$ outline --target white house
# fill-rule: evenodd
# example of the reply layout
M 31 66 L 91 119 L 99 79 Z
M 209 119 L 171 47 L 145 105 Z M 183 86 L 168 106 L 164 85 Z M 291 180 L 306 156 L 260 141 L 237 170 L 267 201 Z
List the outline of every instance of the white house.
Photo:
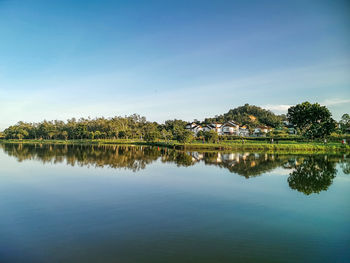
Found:
M 185 128 L 188 130 L 192 131 L 195 134 L 199 133 L 198 132 L 203 130 L 203 127 L 200 125 L 196 123 L 193 122 L 191 123 L 186 124 Z
M 272 128 L 267 126 L 260 126 L 255 128 L 253 133 L 257 136 L 263 134 L 261 135 L 265 135 L 272 130 Z
M 239 129 L 239 125 L 236 123 L 232 121 L 230 121 L 222 125 L 222 132 L 223 134 L 234 135 L 232 134 L 238 135 Z
M 208 132 L 212 130 L 214 128 L 209 124 L 203 126 L 203 130 L 204 132 Z
M 250 134 L 249 130 L 247 126 L 242 126 L 240 127 L 239 128 L 238 134 L 239 136 L 248 137 Z
M 221 123 L 212 123 L 204 125 L 201 125 L 195 122 L 187 123 L 185 128 L 188 130 L 192 131 L 196 136 L 199 131 L 209 132 L 210 131 L 214 131 L 220 135 L 232 135 L 248 137 L 247 136 L 251 135 L 247 126 L 241 126 L 235 122 L 233 121 L 229 121 L 223 124 Z M 261 133 L 261 127 L 255 129 L 256 136 L 257 135 L 265 132 L 266 133 L 268 132 L 270 128 L 264 126 L 264 128 Z
M 219 134 L 220 135 L 224 134 L 222 132 L 222 130 L 223 124 L 219 123 L 210 123 L 212 124 L 208 124 L 203 127 L 203 131 L 209 131 L 213 130 Z

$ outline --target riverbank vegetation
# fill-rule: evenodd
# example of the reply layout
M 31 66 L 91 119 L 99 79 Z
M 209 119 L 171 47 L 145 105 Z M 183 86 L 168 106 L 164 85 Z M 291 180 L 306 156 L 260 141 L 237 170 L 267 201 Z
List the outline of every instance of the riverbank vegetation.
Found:
M 300 153 L 330 153 L 343 152 L 345 153 L 350 152 L 350 146 L 337 142 L 329 142 L 326 144 L 322 142 L 312 141 L 313 142 L 301 141 L 299 142 L 290 140 L 288 141 L 278 141 L 278 143 L 272 143 L 268 140 L 262 141 L 264 140 L 224 140 L 214 143 L 195 140 L 190 143 L 184 143 L 174 140 L 164 141 L 166 140 L 159 140 L 152 142 L 148 142 L 143 140 L 133 139 L 98 139 L 54 140 L 40 140 L 13 139 L 9 140 L 1 140 L 5 143 L 22 144 L 44 144 L 87 145 L 146 145 L 179 149 L 194 150 L 198 151 L 205 150 L 219 150 L 223 151 L 227 150 L 242 151 L 267 152 Z
M 229 149 L 276 150 L 334 151 L 338 150 L 347 151 L 349 147 L 346 143 L 350 141 L 350 135 L 346 134 L 350 127 L 350 118 L 345 113 L 339 125 L 331 118 L 331 114 L 327 108 L 316 103 L 312 104 L 306 102 L 289 108 L 287 115 L 277 115 L 267 110 L 248 104 L 231 110 L 227 113 L 213 118 L 207 118 L 204 122 L 222 121 L 233 120 L 241 125 L 246 125 L 251 129 L 260 125 L 268 125 L 274 128 L 262 137 L 241 137 L 233 135 L 220 135 L 215 130 L 201 131 L 196 134 L 185 128 L 187 123 L 182 120 L 167 120 L 162 124 L 147 121 L 145 117 L 135 114 L 130 116 L 107 118 L 102 117 L 93 119 L 89 118 L 71 119 L 64 121 L 57 120 L 35 123 L 19 122 L 15 125 L 9 127 L 0 134 L 0 139 L 9 142 L 71 143 L 108 144 L 148 144 L 172 147 L 184 147 L 196 149 Z M 290 134 L 285 126 L 285 122 L 291 123 L 298 134 Z

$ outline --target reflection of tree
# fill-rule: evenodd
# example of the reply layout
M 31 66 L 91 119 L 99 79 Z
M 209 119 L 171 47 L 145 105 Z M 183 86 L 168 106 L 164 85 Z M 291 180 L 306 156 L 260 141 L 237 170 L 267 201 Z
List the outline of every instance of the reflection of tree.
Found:
M 162 161 L 163 163 L 167 163 L 172 162 L 177 164 L 177 166 L 185 166 L 185 167 L 194 165 L 195 163 L 191 155 L 185 152 L 181 151 L 165 149 L 163 149 L 162 154 Z
M 188 166 L 195 165 L 191 155 L 185 152 L 164 148 L 148 146 L 127 146 L 97 145 L 59 145 L 37 144 L 0 144 L 0 146 L 8 155 L 16 157 L 19 162 L 26 160 L 39 160 L 44 163 L 58 163 L 65 162 L 70 165 L 105 167 L 130 169 L 136 171 L 143 169 L 149 164 L 155 161 L 159 158 L 164 162 L 171 162 L 175 163 L 179 166 Z
M 344 174 L 350 174 L 350 158 L 345 157 L 342 162 L 341 165 L 340 165 Z
M 8 155 L 16 157 L 19 162 L 28 159 L 40 160 L 44 163 L 50 162 L 57 163 L 66 161 L 67 164 L 74 166 L 74 165 L 85 166 L 91 165 L 97 167 L 125 168 L 137 171 L 146 167 L 146 165 L 158 159 L 162 154 L 160 149 L 156 147 L 139 147 L 117 146 L 103 146 L 95 145 L 91 146 L 83 145 L 54 145 L 38 144 L 34 145 L 24 144 L 5 144 L 1 146 Z
M 285 155 L 267 154 L 259 154 L 247 153 L 243 154 L 239 153 L 209 153 L 204 155 L 204 160 L 206 164 L 213 164 L 223 168 L 227 169 L 231 172 L 236 173 L 243 176 L 247 178 L 252 177 L 258 176 L 264 173 L 271 171 L 277 167 L 281 166 L 288 161 L 289 156 Z
M 295 169 L 290 175 L 288 179 L 289 186 L 293 189 L 308 195 L 314 193 L 318 193 L 327 190 L 330 185 L 335 177 L 337 171 L 335 167 L 336 163 L 331 161 L 325 156 L 319 156 L 309 156 L 304 159 L 300 164 L 295 164 Z
M 350 162 L 346 162 L 345 164 L 345 162 L 341 164 L 341 168 L 342 168 L 344 174 L 350 174 Z
M 185 152 L 172 149 L 147 146 L 126 146 L 104 145 L 66 145 L 30 144 L 0 144 L 0 148 L 3 148 L 4 152 L 20 161 L 27 160 L 39 160 L 44 163 L 58 163 L 65 162 L 70 165 L 119 168 L 128 169 L 135 171 L 143 169 L 149 164 L 159 159 L 164 163 L 174 163 L 178 166 L 191 166 L 198 162 L 203 162 L 207 165 L 213 165 L 227 169 L 232 173 L 236 173 L 247 178 L 257 176 L 269 172 L 278 167 L 282 167 L 285 169 L 294 169 L 288 180 L 290 187 L 297 190 L 308 194 L 325 190 L 331 184 L 336 172 L 335 165 L 339 161 L 341 156 L 334 155 L 330 156 L 316 156 L 302 155 L 298 156 L 292 155 L 241 153 L 219 152 Z M 343 156 L 343 163 L 341 163 L 344 173 L 350 173 L 350 159 Z

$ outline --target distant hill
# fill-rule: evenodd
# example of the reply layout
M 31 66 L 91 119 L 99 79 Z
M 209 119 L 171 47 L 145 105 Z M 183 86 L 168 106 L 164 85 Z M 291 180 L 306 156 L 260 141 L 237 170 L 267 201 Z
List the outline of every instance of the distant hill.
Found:
M 254 126 L 265 125 L 273 127 L 278 127 L 282 122 L 282 121 L 286 119 L 285 115 L 277 115 L 270 111 L 254 105 L 245 104 L 245 105 L 230 110 L 226 113 L 222 115 L 216 116 L 213 118 L 206 118 L 204 122 L 206 123 L 215 122 L 219 122 L 234 121 L 242 125 Z

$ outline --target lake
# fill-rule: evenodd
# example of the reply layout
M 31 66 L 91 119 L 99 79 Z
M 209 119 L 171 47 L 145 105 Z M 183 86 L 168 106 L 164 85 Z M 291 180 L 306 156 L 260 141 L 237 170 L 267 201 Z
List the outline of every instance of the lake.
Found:
M 155 147 L 123 146 L 36 145 L 22 144 L 0 144 L 0 262 L 138 262 L 342 262 L 350 262 L 350 155 L 297 155 L 236 152 L 191 152 Z

